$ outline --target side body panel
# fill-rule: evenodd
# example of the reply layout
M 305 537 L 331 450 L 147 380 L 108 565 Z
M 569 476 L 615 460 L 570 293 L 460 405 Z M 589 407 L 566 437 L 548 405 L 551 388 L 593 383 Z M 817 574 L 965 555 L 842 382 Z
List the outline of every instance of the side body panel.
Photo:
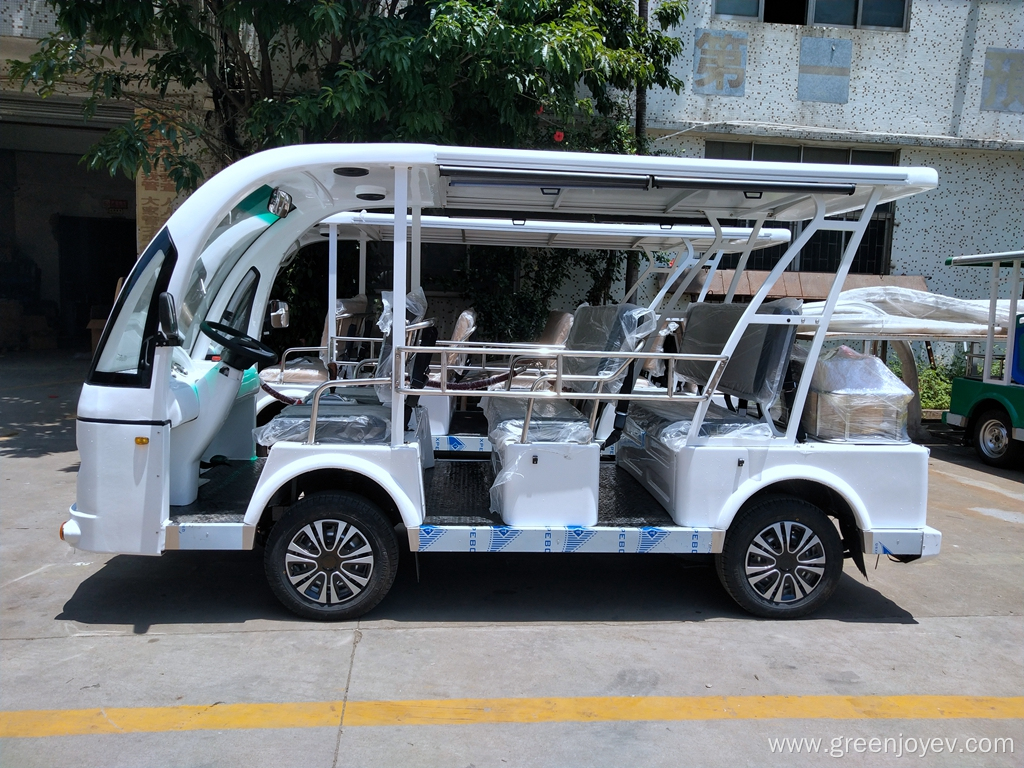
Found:
M 293 479 L 305 474 L 320 470 L 344 470 L 367 477 L 382 487 L 393 500 L 406 527 L 421 525 L 424 515 L 424 494 L 419 444 L 413 443 L 395 448 L 385 445 L 309 445 L 297 443 L 281 442 L 272 446 L 264 468 L 247 509 L 244 521 L 246 525 L 256 525 L 274 494 Z
M 925 525 L 927 505 L 927 449 L 912 444 L 858 445 L 831 443 L 803 443 L 792 446 L 750 447 L 705 445 L 685 448 L 661 458 L 650 451 L 633 451 L 625 447 L 619 451 L 618 461 L 657 496 L 678 526 L 726 530 L 743 503 L 759 491 L 786 480 L 807 480 L 819 483 L 836 491 L 851 505 L 861 531 L 879 528 L 920 529 Z
M 986 401 L 997 403 L 1005 409 L 1009 415 L 1014 429 L 1024 429 L 1024 386 L 986 383 L 979 380 L 959 377 L 953 380 L 951 400 L 949 414 L 961 417 L 962 422 L 955 425 L 967 427 L 967 421 L 983 408 Z M 947 423 L 953 424 L 956 420 L 947 417 Z

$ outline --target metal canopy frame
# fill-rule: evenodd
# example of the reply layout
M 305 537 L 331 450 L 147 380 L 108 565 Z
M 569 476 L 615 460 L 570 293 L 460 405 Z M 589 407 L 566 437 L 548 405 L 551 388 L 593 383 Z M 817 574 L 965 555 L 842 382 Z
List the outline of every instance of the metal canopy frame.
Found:
M 990 268 L 990 298 L 989 317 L 986 338 L 986 347 L 982 377 L 983 383 L 1010 385 L 1012 381 L 1012 357 L 1015 343 L 1018 302 L 1021 292 L 1021 266 L 1024 259 L 1024 250 L 953 257 L 946 261 L 953 266 L 986 266 Z M 1010 281 L 1009 314 L 1006 332 L 1006 354 L 1001 379 L 995 379 L 991 374 L 994 348 L 1000 270 L 1005 267 L 1010 267 Z
M 393 338 L 404 339 L 410 224 L 414 242 L 420 241 L 419 209 L 458 210 L 524 218 L 530 215 L 606 221 L 666 221 L 748 219 L 764 216 L 765 221 L 811 220 L 749 304 L 723 353 L 731 356 L 747 324 L 776 322 L 769 316 L 753 316 L 771 288 L 813 234 L 820 229 L 847 231 L 851 234 L 824 313 L 819 318 L 792 317 L 792 322 L 817 327 L 811 351 L 816 358 L 842 283 L 875 206 L 937 187 L 937 173 L 928 168 L 747 162 L 686 158 L 403 144 L 320 144 L 290 146 L 255 154 L 230 166 L 197 190 L 168 220 L 167 228 L 181 255 L 166 289 L 174 296 L 185 296 L 187 280 L 219 221 L 254 189 L 266 184 L 293 198 L 296 206 L 256 241 L 253 258 L 280 254 L 306 230 L 335 213 L 360 209 L 368 193 L 381 208 L 395 210 Z M 393 424 L 402 424 L 405 385 L 397 365 L 394 382 Z M 810 377 L 803 377 L 794 406 L 802 409 Z M 859 210 L 858 218 L 840 221 L 831 217 Z M 393 430 L 392 446 L 405 442 L 401 430 Z M 784 438 L 794 440 L 797 425 L 793 423 Z M 694 424 L 688 440 L 695 441 L 699 426 Z M 698 409 L 700 419 L 706 410 L 706 402 Z M 341 171 L 357 170 L 359 178 Z M 704 265 L 713 257 L 703 254 Z

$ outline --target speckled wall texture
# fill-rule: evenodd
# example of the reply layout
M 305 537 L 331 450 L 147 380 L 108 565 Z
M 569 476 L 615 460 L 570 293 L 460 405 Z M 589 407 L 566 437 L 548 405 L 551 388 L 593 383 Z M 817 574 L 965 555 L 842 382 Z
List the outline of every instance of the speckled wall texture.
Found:
M 897 202 L 892 248 L 892 274 L 924 274 L 931 290 L 942 294 L 979 299 L 988 297 L 988 269 L 946 267 L 944 261 L 949 256 L 1015 250 L 1024 246 L 1024 153 L 960 151 L 917 148 L 901 150 L 900 164 L 906 166 L 931 166 L 939 172 L 940 186 L 935 190 Z M 1004 280 L 1003 298 L 1008 297 Z
M 692 0 L 688 17 L 674 32 L 684 41 L 684 54 L 675 62 L 676 74 L 686 82 L 681 95 L 656 90 L 647 97 L 651 126 L 670 128 L 684 121 L 745 121 L 753 123 L 817 127 L 842 130 L 1006 140 L 1024 138 L 1024 114 L 981 109 L 986 53 L 990 48 L 1024 52 L 1024 2 L 971 2 L 960 0 L 913 0 L 909 32 L 774 24 L 714 17 L 712 0 Z M 801 101 L 797 98 L 801 37 L 849 40 L 852 45 L 848 102 Z M 747 34 L 743 97 L 698 94 L 694 88 L 697 30 L 720 30 Z
M 937 190 L 896 203 L 891 255 L 892 274 L 923 274 L 932 291 L 971 298 L 988 298 L 987 271 L 945 267 L 947 256 L 1024 248 L 1024 115 L 1021 111 L 1019 62 L 1024 61 L 1024 2 L 1020 0 L 912 0 L 909 32 L 774 24 L 714 17 L 712 0 L 691 0 L 688 19 L 674 31 L 684 42 L 684 52 L 675 66 L 685 85 L 681 95 L 655 91 L 648 96 L 650 126 L 660 130 L 654 144 L 661 151 L 693 157 L 703 156 L 706 139 L 814 145 L 822 130 L 830 132 L 828 146 L 899 150 L 900 164 L 936 167 L 941 182 Z M 694 86 L 694 43 L 699 31 L 716 30 L 746 34 L 746 62 L 742 97 L 696 93 Z M 849 60 L 848 94 L 835 89 L 812 91 L 800 74 L 840 78 Z M 1000 142 L 1002 149 L 955 149 L 958 140 Z M 832 41 L 847 43 L 850 55 L 833 61 Z

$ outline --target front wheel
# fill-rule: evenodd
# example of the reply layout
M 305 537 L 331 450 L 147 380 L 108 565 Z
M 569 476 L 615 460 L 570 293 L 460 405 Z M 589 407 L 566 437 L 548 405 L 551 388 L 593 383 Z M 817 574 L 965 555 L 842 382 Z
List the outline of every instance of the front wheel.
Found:
M 973 445 L 980 458 L 988 465 L 1003 468 L 1011 467 L 1016 461 L 1021 449 L 1012 441 L 1012 427 L 1009 416 L 1003 409 L 997 408 L 986 411 L 975 420 L 973 435 Z
M 821 509 L 803 500 L 788 497 L 769 499 L 758 503 L 740 513 L 728 532 L 722 553 L 716 556 L 716 568 L 723 586 L 738 604 L 750 613 L 767 618 L 794 618 L 806 615 L 820 608 L 834 592 L 842 575 L 843 551 L 842 541 L 834 524 Z
M 310 495 L 295 503 L 270 532 L 265 557 L 265 569 L 272 591 L 289 610 L 307 619 L 326 621 L 353 619 L 367 613 L 383 599 L 394 582 L 398 564 L 398 541 L 393 527 L 379 509 L 365 498 L 353 493 L 338 492 Z

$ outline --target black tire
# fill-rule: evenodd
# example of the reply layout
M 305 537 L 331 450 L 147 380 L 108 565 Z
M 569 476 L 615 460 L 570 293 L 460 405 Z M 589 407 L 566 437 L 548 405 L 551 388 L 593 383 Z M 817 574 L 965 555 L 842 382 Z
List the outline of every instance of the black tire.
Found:
M 312 494 L 296 502 L 271 530 L 265 554 L 265 570 L 272 591 L 289 610 L 304 618 L 322 621 L 337 621 L 357 618 L 372 610 L 387 594 L 396 576 L 399 556 L 398 541 L 394 528 L 379 508 L 363 497 L 348 491 Z
M 1002 468 L 1011 468 L 1019 463 L 1022 450 L 1021 443 L 1012 439 L 1012 424 L 1006 411 L 1001 408 L 993 408 L 984 412 L 974 420 L 972 435 L 972 445 L 982 461 L 991 466 Z
M 716 570 L 725 589 L 742 608 L 757 616 L 776 619 L 802 617 L 818 609 L 829 599 L 839 583 L 843 566 L 843 545 L 835 525 L 821 509 L 803 500 L 789 497 L 776 497 L 756 503 L 739 514 L 728 531 L 722 553 L 716 555 Z M 747 574 L 748 558 L 753 575 Z

